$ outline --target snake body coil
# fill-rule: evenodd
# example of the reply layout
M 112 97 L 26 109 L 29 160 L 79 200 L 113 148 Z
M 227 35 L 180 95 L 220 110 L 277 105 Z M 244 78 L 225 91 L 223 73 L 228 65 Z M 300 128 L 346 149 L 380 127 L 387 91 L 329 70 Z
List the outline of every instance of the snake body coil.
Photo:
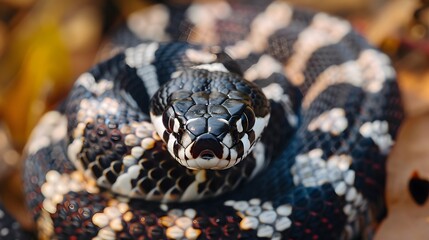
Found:
M 372 48 L 344 21 L 322 13 L 317 14 L 295 9 L 280 1 L 219 1 L 195 4 L 184 7 L 156 5 L 130 17 L 128 28 L 119 32 L 112 40 L 113 51 L 118 53 L 79 77 L 67 99 L 57 111 L 47 113 L 35 130 L 28 146 L 28 157 L 25 168 L 25 181 L 27 201 L 38 224 L 40 237 L 63 239 L 310 239 L 348 239 L 367 234 L 369 225 L 383 210 L 385 161 L 403 116 L 394 72 L 386 56 Z

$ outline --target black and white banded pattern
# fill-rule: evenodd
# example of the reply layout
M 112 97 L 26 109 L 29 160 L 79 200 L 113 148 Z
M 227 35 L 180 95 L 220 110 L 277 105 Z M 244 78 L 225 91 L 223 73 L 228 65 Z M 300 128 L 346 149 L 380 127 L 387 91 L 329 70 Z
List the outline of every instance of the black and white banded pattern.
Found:
M 38 224 L 42 238 L 123 239 L 352 239 L 372 232 L 366 227 L 382 214 L 386 156 L 392 146 L 403 115 L 394 71 L 387 57 L 373 48 L 344 20 L 325 14 L 296 9 L 281 1 L 237 1 L 200 2 L 189 5 L 154 5 L 130 16 L 125 30 L 110 39 L 118 53 L 80 76 L 69 96 L 60 109 L 49 113 L 42 119 L 29 143 L 25 172 L 27 200 Z

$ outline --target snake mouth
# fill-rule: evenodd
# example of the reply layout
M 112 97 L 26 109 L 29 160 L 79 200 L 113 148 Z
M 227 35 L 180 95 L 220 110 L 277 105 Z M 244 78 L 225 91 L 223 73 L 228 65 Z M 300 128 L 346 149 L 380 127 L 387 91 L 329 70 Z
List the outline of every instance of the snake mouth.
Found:
M 209 150 L 205 150 L 201 152 L 200 157 L 201 158 L 205 160 L 210 160 L 214 158 L 215 156 L 213 152 Z

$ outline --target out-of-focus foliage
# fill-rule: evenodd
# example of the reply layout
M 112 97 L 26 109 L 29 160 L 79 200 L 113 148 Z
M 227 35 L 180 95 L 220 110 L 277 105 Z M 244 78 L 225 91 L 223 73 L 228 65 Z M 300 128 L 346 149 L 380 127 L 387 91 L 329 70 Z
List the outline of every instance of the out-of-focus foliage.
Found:
M 33 32 L 23 37 L 19 36 L 14 39 L 14 43 L 6 54 L 8 55 L 6 64 L 0 64 L 0 72 L 4 73 L 2 81 L 7 87 L 1 91 L 0 102 L 0 107 L 3 119 L 7 122 L 13 135 L 20 145 L 23 141 L 24 142 L 30 130 L 37 120 L 40 115 L 45 109 L 49 96 L 53 93 L 53 89 L 58 89 L 67 83 L 71 73 L 70 62 L 68 56 L 68 52 L 60 38 L 57 24 L 53 21 L 42 25 Z
M 104 8 L 107 0 L 76 0 L 72 1 L 40 0 L 0 0 L 0 145 L 0 200 L 27 230 L 32 228 L 32 221 L 25 209 L 23 200 L 20 171 L 22 164 L 19 160 L 19 152 L 23 147 L 32 129 L 42 114 L 46 111 L 53 108 L 66 94 L 76 76 L 91 66 L 102 39 Z
M 12 1 L 0 2 L 0 8 L 3 8 L 3 22 L 0 22 L 0 47 L 2 46 L 0 62 L 0 118 L 9 128 L 15 144 L 19 149 L 23 146 L 31 130 L 41 115 L 61 98 L 65 95 L 76 75 L 88 68 L 93 63 L 93 59 L 101 39 L 101 15 L 98 1 L 61 1 L 49 0 L 31 1 L 27 0 L 21 5 Z

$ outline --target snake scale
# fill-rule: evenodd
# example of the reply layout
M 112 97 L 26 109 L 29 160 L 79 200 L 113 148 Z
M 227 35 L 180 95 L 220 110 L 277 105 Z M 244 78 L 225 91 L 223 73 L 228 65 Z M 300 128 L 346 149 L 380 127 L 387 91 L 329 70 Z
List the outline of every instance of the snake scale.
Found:
M 42 239 L 350 239 L 371 237 L 376 222 L 384 215 L 385 160 L 392 146 L 403 115 L 395 74 L 387 57 L 372 47 L 345 21 L 329 15 L 295 8 L 281 1 L 199 1 L 189 5 L 157 4 L 130 16 L 126 25 L 113 35 L 105 51 L 110 57 L 79 77 L 68 97 L 58 109 L 45 115 L 35 129 L 28 145 L 24 176 L 27 202 L 38 225 L 38 236 Z

